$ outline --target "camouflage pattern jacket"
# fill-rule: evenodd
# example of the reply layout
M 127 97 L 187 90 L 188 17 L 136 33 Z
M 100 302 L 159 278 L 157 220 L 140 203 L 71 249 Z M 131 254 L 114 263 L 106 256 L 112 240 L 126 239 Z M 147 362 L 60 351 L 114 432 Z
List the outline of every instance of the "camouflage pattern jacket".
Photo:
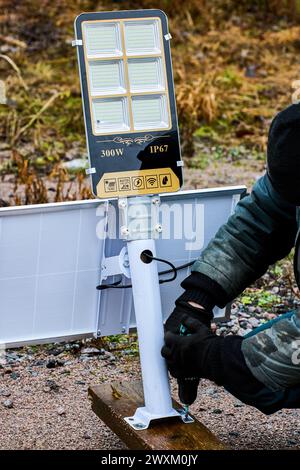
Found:
M 295 245 L 295 256 L 294 260 L 295 276 L 299 287 L 300 271 L 299 239 L 300 215 L 300 209 L 285 201 L 275 190 L 266 173 L 254 186 L 251 194 L 242 199 L 238 204 L 234 213 L 229 219 L 227 223 L 223 225 L 195 263 L 191 269 L 204 274 L 218 283 L 232 300 L 248 286 L 265 273 L 270 265 L 285 257 Z M 242 349 L 247 364 L 254 376 L 272 390 L 281 390 L 300 383 L 300 311 L 296 310 L 283 317 L 280 321 L 273 322 L 269 327 L 243 340 Z

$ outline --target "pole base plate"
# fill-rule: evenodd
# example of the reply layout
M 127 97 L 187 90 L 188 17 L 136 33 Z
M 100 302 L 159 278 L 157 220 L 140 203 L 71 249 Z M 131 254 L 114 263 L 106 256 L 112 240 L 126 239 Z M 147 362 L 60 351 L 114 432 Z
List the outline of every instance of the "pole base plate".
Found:
M 143 407 L 144 401 L 142 385 L 141 381 L 131 382 L 123 382 L 119 381 L 111 384 L 104 384 L 93 386 L 89 388 L 89 395 L 92 405 L 92 409 L 97 415 L 126 445 L 129 449 L 138 450 L 223 450 L 227 447 L 200 422 L 193 416 L 194 421 L 187 426 L 179 419 L 172 418 L 152 421 L 148 428 L 146 428 L 141 432 L 128 424 L 124 418 L 133 416 L 138 407 Z M 181 409 L 180 404 L 174 400 L 173 407 L 176 411 Z
M 147 429 L 152 421 L 170 418 L 177 418 L 182 417 L 180 413 L 174 409 L 171 409 L 169 413 L 161 415 L 149 413 L 146 407 L 138 407 L 133 416 L 129 417 L 125 417 L 124 420 L 132 427 L 136 430 L 142 430 Z

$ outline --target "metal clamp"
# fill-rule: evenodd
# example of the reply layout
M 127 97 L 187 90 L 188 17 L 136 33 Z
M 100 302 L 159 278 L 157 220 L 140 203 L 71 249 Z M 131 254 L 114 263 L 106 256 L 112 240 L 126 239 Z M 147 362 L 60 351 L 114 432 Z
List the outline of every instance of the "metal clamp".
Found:
M 83 41 L 80 39 L 74 39 L 76 40 L 72 40 L 72 47 L 82 46 L 83 45 Z
M 87 168 L 85 171 L 86 175 L 89 175 L 97 173 L 96 172 L 96 168 L 94 167 L 90 167 L 92 168 Z
M 128 257 L 127 247 L 123 247 L 119 254 L 119 255 L 111 257 L 104 258 L 101 266 L 101 281 L 107 279 L 107 277 L 116 275 L 120 274 L 124 274 L 128 278 L 130 278 L 129 260 Z
M 119 198 L 118 205 L 120 212 L 120 234 L 122 239 L 129 241 L 143 239 L 156 239 L 162 231 L 162 227 L 159 221 L 159 216 L 160 196 L 137 196 L 139 197 Z

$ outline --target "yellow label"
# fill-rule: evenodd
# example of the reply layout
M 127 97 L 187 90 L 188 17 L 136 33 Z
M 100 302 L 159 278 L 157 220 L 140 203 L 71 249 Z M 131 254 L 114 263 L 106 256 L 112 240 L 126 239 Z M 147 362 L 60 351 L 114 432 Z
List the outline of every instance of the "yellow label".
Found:
M 140 170 L 119 172 L 105 173 L 102 177 L 97 185 L 97 197 L 103 198 L 129 196 L 151 194 L 155 194 L 178 191 L 180 188 L 179 180 L 171 168 L 160 168 L 160 169 Z

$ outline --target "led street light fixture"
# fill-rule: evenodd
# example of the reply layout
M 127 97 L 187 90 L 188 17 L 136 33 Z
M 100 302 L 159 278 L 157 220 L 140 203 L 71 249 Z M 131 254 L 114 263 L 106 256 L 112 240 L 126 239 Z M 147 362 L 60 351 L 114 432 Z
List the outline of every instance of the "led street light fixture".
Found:
M 93 193 L 100 198 L 169 192 L 178 190 L 182 184 L 182 171 L 180 155 L 179 140 L 170 51 L 170 38 L 166 15 L 160 10 L 137 10 L 131 11 L 88 13 L 80 14 L 75 21 L 75 28 L 86 131 L 91 170 Z

